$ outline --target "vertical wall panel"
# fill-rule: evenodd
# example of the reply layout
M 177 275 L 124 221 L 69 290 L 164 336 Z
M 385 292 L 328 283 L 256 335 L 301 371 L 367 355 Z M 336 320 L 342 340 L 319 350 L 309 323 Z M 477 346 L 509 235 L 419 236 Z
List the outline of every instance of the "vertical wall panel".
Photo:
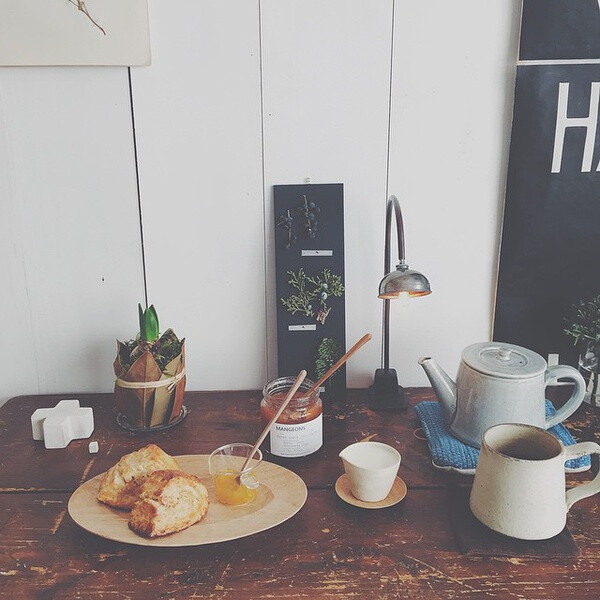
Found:
M 392 304 L 391 362 L 401 374 L 401 381 L 408 385 L 427 385 L 427 380 L 417 362 L 420 355 L 433 355 L 453 376 L 459 363 L 461 350 L 468 344 L 491 339 L 491 321 L 499 239 L 499 224 L 505 183 L 515 69 L 520 2 L 464 0 L 450 3 L 443 0 L 423 0 L 419 2 L 396 0 L 390 176 L 390 191 L 400 198 L 405 219 L 407 262 L 430 278 L 433 294 L 402 306 Z
M 452 373 L 464 345 L 489 338 L 513 90 L 520 0 L 399 1 L 387 0 L 185 0 L 177 4 L 149 0 L 153 65 L 132 70 L 145 236 L 149 300 L 157 305 L 163 327 L 171 326 L 188 340 L 189 389 L 257 388 L 276 372 L 272 184 L 342 182 L 345 186 L 347 343 L 371 330 L 375 339 L 348 365 L 349 386 L 368 386 L 380 361 L 381 302 L 375 296 L 382 273 L 392 29 L 395 25 L 389 192 L 399 196 L 405 213 L 408 262 L 430 276 L 435 294 L 404 306 L 392 305 L 391 359 L 403 385 L 427 384 L 416 361 L 420 354 L 434 354 Z M 133 336 L 137 330 L 136 305 L 144 296 L 127 74 L 124 68 L 32 68 L 0 68 L 0 322 L 6 343 L 0 346 L 1 399 L 25 393 L 112 389 L 113 338 Z
M 155 303 L 163 329 L 170 325 L 179 335 L 187 337 L 188 389 L 227 389 L 260 387 L 266 378 L 264 264 L 258 0 L 187 0 L 174 7 L 171 3 L 154 0 L 149 5 L 153 64 L 150 68 L 132 69 L 145 241 L 149 303 Z
M 1 381 L 0 402 L 16 394 L 79 391 L 109 391 L 113 385 L 112 363 L 115 351 L 115 339 L 135 324 L 135 306 L 130 308 L 143 287 L 126 68 L 2 68 L 0 74 L 0 278 L 2 285 L 0 308 L 3 342 L 0 346 Z
M 274 285 L 272 184 L 303 183 L 308 176 L 313 183 L 343 183 L 345 196 L 346 294 L 347 341 L 350 346 L 367 331 L 373 332 L 374 338 L 348 366 L 348 386 L 353 387 L 368 386 L 380 361 L 381 302 L 377 298 L 377 286 L 382 275 L 389 84 L 391 51 L 392 1 L 365 2 L 360 0 L 262 0 L 263 83 L 264 87 L 266 216 L 268 242 L 267 285 L 269 315 L 270 375 L 276 372 L 274 324 L 276 299 Z

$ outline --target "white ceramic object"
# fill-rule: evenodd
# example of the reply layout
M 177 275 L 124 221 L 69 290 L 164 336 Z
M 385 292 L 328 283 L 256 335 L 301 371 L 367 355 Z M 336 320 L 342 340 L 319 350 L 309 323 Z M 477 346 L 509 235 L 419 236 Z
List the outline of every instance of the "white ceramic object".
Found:
M 585 382 L 577 369 L 567 365 L 548 366 L 543 357 L 533 351 L 511 344 L 496 342 L 486 342 L 471 345 L 464 349 L 455 382 L 429 357 L 420 358 L 419 362 L 430 380 L 443 411 L 446 423 L 454 436 L 469 445 L 480 448 L 482 434 L 491 426 L 502 423 L 524 423 L 547 429 L 565 420 L 579 407 L 585 396 Z M 575 384 L 573 392 L 568 401 L 550 418 L 545 418 L 545 387 L 559 378 L 569 379 Z
M 94 429 L 93 409 L 89 407 L 80 407 L 79 400 L 62 400 L 55 407 L 38 409 L 31 415 L 32 434 L 34 440 L 43 440 L 47 449 L 64 448 L 74 439 L 81 439 L 90 437 Z
M 566 460 L 589 454 L 600 454 L 600 445 L 593 442 L 584 442 L 570 446 L 563 446 L 559 440 L 541 428 L 520 424 L 500 424 L 489 429 L 484 433 L 469 505 L 475 517 L 491 529 L 511 537 L 528 540 L 548 539 L 560 533 L 566 524 L 567 512 L 575 502 L 600 492 L 600 473 L 592 481 L 566 491 L 564 464 Z
M 358 442 L 347 447 L 339 454 L 349 481 L 351 492 L 357 499 L 367 502 L 378 502 L 384 500 L 390 492 L 394 483 L 400 464 L 401 456 L 397 450 L 389 445 L 377 442 Z

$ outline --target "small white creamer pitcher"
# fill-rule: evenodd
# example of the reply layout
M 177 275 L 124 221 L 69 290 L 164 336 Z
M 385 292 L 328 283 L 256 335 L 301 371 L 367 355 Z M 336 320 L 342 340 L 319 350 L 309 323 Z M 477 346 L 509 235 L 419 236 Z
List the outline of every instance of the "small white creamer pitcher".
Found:
M 401 456 L 395 448 L 386 444 L 377 442 L 358 442 L 346 447 L 339 454 L 348 478 L 352 495 L 363 502 L 378 502 L 384 500 L 392 489 L 401 461 Z
M 568 511 L 575 502 L 600 492 L 600 473 L 590 482 L 578 486 L 565 492 L 566 483 L 564 465 L 566 460 L 589 454 L 600 454 L 600 445 L 593 442 L 584 442 L 564 447 L 559 440 L 550 433 L 538 427 L 522 424 L 499 424 L 486 430 L 482 439 L 481 449 L 470 499 L 470 506 L 475 517 L 488 527 L 507 536 L 528 540 L 548 539 L 560 533 L 565 526 Z

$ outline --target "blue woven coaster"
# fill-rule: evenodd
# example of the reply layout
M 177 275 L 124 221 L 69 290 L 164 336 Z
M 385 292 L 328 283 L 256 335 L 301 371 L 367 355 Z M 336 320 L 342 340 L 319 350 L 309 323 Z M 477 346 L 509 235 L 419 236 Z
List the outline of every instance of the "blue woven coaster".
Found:
M 425 401 L 415 405 L 415 410 L 419 418 L 431 452 L 433 466 L 441 470 L 454 471 L 465 474 L 474 474 L 479 454 L 479 450 L 465 444 L 452 436 L 445 425 L 440 405 L 435 401 Z M 579 472 L 588 470 L 591 465 L 591 460 L 589 455 L 566 461 L 564 469 L 568 472 Z M 561 423 L 548 430 L 553 434 L 566 446 L 576 443 L 570 432 Z M 555 411 L 554 407 L 550 401 L 546 399 L 546 416 L 554 415 Z

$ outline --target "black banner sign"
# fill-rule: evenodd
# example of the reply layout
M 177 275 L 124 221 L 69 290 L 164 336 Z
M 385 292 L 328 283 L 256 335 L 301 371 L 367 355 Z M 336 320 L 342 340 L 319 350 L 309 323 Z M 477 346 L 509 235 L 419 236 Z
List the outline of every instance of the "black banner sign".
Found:
M 588 299 L 600 293 L 600 129 L 599 125 L 600 83 L 600 19 L 600 8 L 597 1 L 524 0 L 521 47 L 522 59 L 517 69 L 514 113 L 508 173 L 494 330 L 494 339 L 519 344 L 543 354 L 560 353 L 562 362 L 576 363 L 576 352 L 571 340 L 563 332 L 563 319 L 571 304 L 580 299 Z

